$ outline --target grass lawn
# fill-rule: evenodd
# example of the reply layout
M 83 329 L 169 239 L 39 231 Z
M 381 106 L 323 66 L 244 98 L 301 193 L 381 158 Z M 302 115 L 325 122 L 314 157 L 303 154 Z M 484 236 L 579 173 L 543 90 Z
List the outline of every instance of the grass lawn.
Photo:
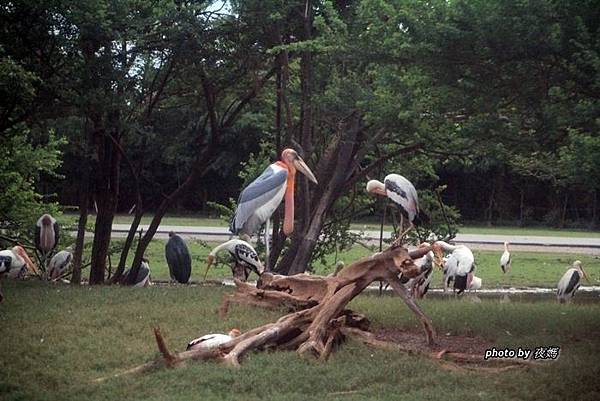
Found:
M 181 369 L 162 370 L 95 383 L 94 379 L 114 374 L 154 358 L 158 353 L 149 327 L 160 323 L 170 349 L 182 350 L 190 339 L 206 333 L 225 332 L 234 326 L 244 331 L 277 318 L 282 312 L 235 306 L 225 320 L 220 320 L 215 313 L 222 296 L 231 289 L 196 286 L 152 287 L 144 289 L 112 287 L 77 287 L 36 281 L 14 282 L 3 280 L 5 301 L 0 308 L 0 399 L 5 400 L 262 400 L 461 400 L 600 400 L 598 352 L 600 345 L 600 302 L 559 305 L 552 301 L 502 303 L 493 298 L 475 304 L 467 300 L 425 299 L 421 303 L 440 335 L 453 334 L 482 336 L 499 348 L 513 347 L 561 346 L 560 358 L 543 366 L 492 374 L 449 371 L 422 357 L 370 348 L 355 342 L 346 343 L 325 363 L 302 359 L 292 352 L 250 354 L 239 369 L 231 369 L 212 362 L 191 362 Z M 416 320 L 397 297 L 362 295 L 350 307 L 367 315 L 375 328 L 420 329 Z
M 571 263 L 577 259 L 582 261 L 585 269 L 591 277 L 593 284 L 600 285 L 600 258 L 582 254 L 570 254 L 527 252 L 513 252 L 513 269 L 504 276 L 499 265 L 501 250 L 497 252 L 489 251 L 474 251 L 477 267 L 476 275 L 482 278 L 484 288 L 533 286 L 554 287 Z M 149 259 L 153 279 L 168 280 L 169 275 L 164 254 L 165 241 L 155 240 L 151 244 L 145 256 Z M 208 244 L 198 241 L 188 241 L 188 246 L 192 255 L 192 280 L 201 281 L 206 265 L 206 258 L 212 246 L 216 246 L 217 242 Z M 349 251 L 339 253 L 337 258 L 347 264 L 373 253 L 362 246 L 356 245 Z M 208 278 L 213 279 L 231 277 L 231 272 L 227 262 L 229 258 L 226 253 L 222 253 L 221 262 L 210 270 Z M 334 270 L 335 258 L 332 254 L 327 260 L 325 265 L 319 263 L 315 267 L 315 274 L 328 274 Z M 440 271 L 435 270 L 432 286 L 440 288 L 442 279 Z M 250 279 L 256 279 L 253 274 Z M 586 281 L 583 285 L 590 285 Z

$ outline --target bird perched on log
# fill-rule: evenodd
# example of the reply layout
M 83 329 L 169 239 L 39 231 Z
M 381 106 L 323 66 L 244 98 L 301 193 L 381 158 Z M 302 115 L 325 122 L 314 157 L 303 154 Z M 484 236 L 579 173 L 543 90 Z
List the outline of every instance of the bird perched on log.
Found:
M 138 273 L 134 282 L 134 287 L 146 287 L 151 284 L 150 279 L 150 270 L 149 261 L 143 257 Z M 129 274 L 130 270 L 129 269 L 124 272 L 122 276 L 124 282 Z
M 204 277 L 204 281 L 211 266 L 220 251 L 225 250 L 232 256 L 234 263 L 231 267 L 234 278 L 244 281 L 247 281 L 250 271 L 254 271 L 259 276 L 263 273 L 264 267 L 260 260 L 256 251 L 248 242 L 238 239 L 232 239 L 214 248 L 209 254 L 207 260 L 207 265 Z
M 418 196 L 417 192 L 413 184 L 406 178 L 398 174 L 389 174 L 384 179 L 383 183 L 377 180 L 370 180 L 367 184 L 366 188 L 367 192 L 382 196 L 386 196 L 394 202 L 399 207 L 401 215 L 401 225 L 400 230 L 404 230 L 403 223 L 404 219 L 408 220 L 409 226 L 406 230 L 402 231 L 398 238 L 394 244 L 398 244 L 402 239 L 414 226 L 418 226 L 424 222 L 428 221 L 428 216 L 420 210 Z
M 229 229 L 234 234 L 246 240 L 260 229 L 262 224 L 266 222 L 265 233 L 266 257 L 267 264 L 269 259 L 269 219 L 285 197 L 285 203 L 283 229 L 284 234 L 289 236 L 293 232 L 294 224 L 294 203 L 295 177 L 296 171 L 300 172 L 317 185 L 317 180 L 312 172 L 295 150 L 287 148 L 281 153 L 281 160 L 269 165 L 262 174 L 246 187 L 240 194 L 235 213 L 231 220 Z
M 504 251 L 500 259 L 500 263 L 503 273 L 507 273 L 510 270 L 512 261 L 511 259 L 511 255 L 509 251 L 509 247 L 510 243 L 508 242 L 504 242 Z
M 63 276 L 69 269 L 73 259 L 73 256 L 71 252 L 66 250 L 63 250 L 54 255 L 50 261 L 48 265 L 47 274 L 48 280 L 56 280 Z
M 58 243 L 60 231 L 57 221 L 49 214 L 45 214 L 40 217 L 36 223 L 35 228 L 34 243 L 37 250 L 42 254 L 44 262 L 49 254 L 54 250 Z
M 463 245 L 451 245 L 443 241 L 436 241 L 432 246 L 435 257 L 435 264 L 439 267 L 445 269 L 444 278 L 444 290 L 448 287 L 449 281 L 454 280 L 453 288 L 458 291 L 458 295 L 462 294 L 465 290 L 469 288 L 474 277 L 475 265 L 474 257 L 472 251 L 467 247 Z M 445 261 L 443 261 L 444 252 L 450 252 L 449 258 Z
M 573 263 L 572 267 L 567 270 L 560 280 L 557 287 L 557 298 L 560 303 L 570 302 L 571 301 L 580 285 L 581 279 L 583 276 L 589 283 L 589 277 L 583 268 L 581 261 L 577 260 Z
M 179 282 L 180 283 L 188 283 L 191 273 L 191 256 L 185 241 L 178 235 L 171 231 L 169 234 L 169 239 L 165 247 L 165 254 L 170 273 L 171 279 Z
M 187 346 L 187 350 L 210 349 L 215 348 L 230 341 L 234 338 L 239 336 L 241 333 L 239 329 L 233 329 L 227 334 L 209 334 L 193 340 L 189 342 Z
M 10 249 L 0 251 L 0 274 L 5 275 L 10 278 L 21 278 L 26 274 L 28 270 L 32 273 L 36 274 L 40 273 L 35 265 L 31 260 L 23 247 L 17 245 Z

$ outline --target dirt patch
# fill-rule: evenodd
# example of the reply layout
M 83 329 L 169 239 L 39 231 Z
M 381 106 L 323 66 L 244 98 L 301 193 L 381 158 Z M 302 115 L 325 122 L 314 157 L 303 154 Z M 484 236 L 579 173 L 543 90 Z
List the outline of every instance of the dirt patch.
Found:
M 400 344 L 404 348 L 418 352 L 428 348 L 434 353 L 444 351 L 448 352 L 465 353 L 476 355 L 481 355 L 482 362 L 486 350 L 490 348 L 494 345 L 481 337 L 472 337 L 466 336 L 438 334 L 435 345 L 429 348 L 424 338 L 422 331 L 411 331 L 387 328 L 375 330 L 373 333 L 378 340 Z

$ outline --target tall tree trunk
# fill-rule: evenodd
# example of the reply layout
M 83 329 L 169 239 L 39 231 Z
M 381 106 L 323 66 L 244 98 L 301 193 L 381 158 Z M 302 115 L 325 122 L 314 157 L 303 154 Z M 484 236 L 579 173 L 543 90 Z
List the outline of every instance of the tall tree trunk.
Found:
M 598 215 L 597 211 L 598 207 L 598 188 L 593 191 L 592 213 L 591 219 L 589 227 L 591 229 L 595 229 L 598 225 Z
M 566 193 L 564 199 L 562 211 L 560 220 L 559 224 L 559 228 L 564 228 L 565 224 L 567 211 L 568 201 L 568 193 Z
M 83 254 L 85 239 L 85 235 L 88 215 L 89 195 L 89 174 L 87 173 L 88 169 L 84 167 L 84 178 L 80 184 L 79 207 L 79 217 L 76 242 L 75 245 L 73 260 L 73 268 L 71 280 L 71 284 L 78 285 L 81 283 L 81 274 Z
M 107 256 L 111 237 L 113 219 L 116 209 L 118 199 L 120 164 L 120 154 L 118 150 L 111 140 L 107 136 L 111 134 L 100 132 L 100 136 L 97 138 L 98 144 L 98 154 L 99 164 L 97 168 L 96 191 L 96 198 L 98 202 L 98 212 L 95 225 L 90 274 L 90 285 L 104 283 Z

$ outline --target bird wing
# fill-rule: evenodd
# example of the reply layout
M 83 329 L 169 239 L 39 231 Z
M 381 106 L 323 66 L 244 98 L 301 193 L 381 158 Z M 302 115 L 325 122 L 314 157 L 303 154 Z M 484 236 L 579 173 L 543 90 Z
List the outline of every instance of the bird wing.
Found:
M 384 183 L 388 197 L 401 206 L 404 211 L 408 216 L 408 220 L 412 222 L 419 211 L 418 200 L 418 196 L 415 188 L 412 183 L 402 176 L 397 174 L 390 174 L 384 178 Z
M 184 240 L 179 235 L 175 235 L 170 238 L 165 247 L 165 254 L 169 268 L 171 277 L 182 283 L 187 283 L 191 273 L 191 256 Z
M 459 246 L 453 253 L 453 254 L 458 262 L 455 274 L 459 275 L 463 275 L 468 273 L 474 271 L 474 257 L 470 249 L 464 246 Z
M 251 267 L 252 267 L 255 272 L 258 273 L 258 268 L 262 266 L 257 253 L 252 246 L 250 246 L 247 242 L 242 241 L 235 246 L 235 257 L 239 260 L 243 261 Z
M 504 252 L 502 255 L 500 260 L 501 266 L 505 267 L 506 266 L 510 263 L 510 254 L 508 251 L 504 251 Z
M 276 204 L 273 205 L 275 209 L 280 203 L 284 193 L 288 175 L 287 169 L 279 167 L 275 165 L 270 165 L 260 176 L 251 183 L 241 192 L 235 214 L 231 220 L 230 229 L 231 233 L 238 234 L 244 228 L 244 224 L 253 216 L 258 209 L 266 205 L 271 201 Z M 247 227 L 243 230 L 250 234 L 254 233 L 259 227 Z M 257 225 L 259 226 L 263 223 L 262 219 L 258 219 L 253 226 Z

